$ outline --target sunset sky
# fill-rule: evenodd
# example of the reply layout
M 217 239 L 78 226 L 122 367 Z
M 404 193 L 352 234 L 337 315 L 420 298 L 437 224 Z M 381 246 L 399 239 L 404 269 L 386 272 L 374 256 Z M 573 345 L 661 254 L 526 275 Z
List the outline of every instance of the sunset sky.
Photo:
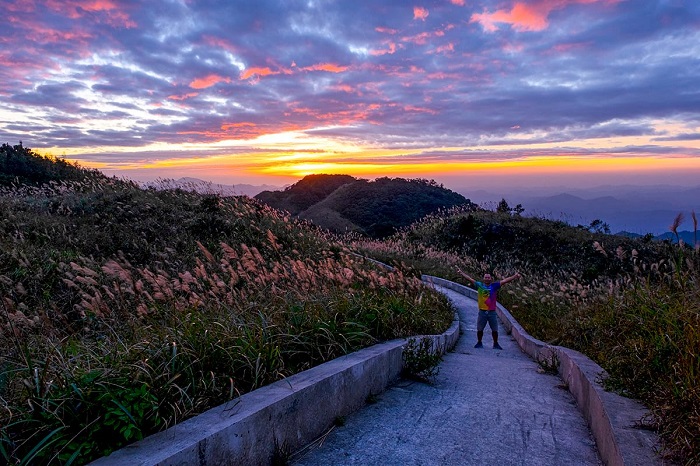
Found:
M 0 7 L 0 142 L 23 144 L 42 153 L 65 157 L 110 174 L 142 180 L 191 176 L 218 183 L 285 184 L 311 173 L 344 173 L 362 177 L 390 176 L 432 178 L 449 185 L 495 186 L 500 184 L 569 185 L 674 183 L 700 185 L 700 0 L 443 0 L 437 1 L 369 0 L 2 0 Z

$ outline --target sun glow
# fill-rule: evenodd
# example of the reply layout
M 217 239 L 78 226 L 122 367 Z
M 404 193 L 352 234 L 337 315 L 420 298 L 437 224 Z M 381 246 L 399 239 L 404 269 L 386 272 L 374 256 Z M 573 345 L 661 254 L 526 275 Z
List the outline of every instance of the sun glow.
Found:
M 494 176 L 543 176 L 565 174 L 583 178 L 588 175 L 619 173 L 652 173 L 656 170 L 665 171 L 700 172 L 700 158 L 693 156 L 700 148 L 700 141 L 683 141 L 688 153 L 671 153 L 671 149 L 678 149 L 676 140 L 655 140 L 650 137 L 629 136 L 577 140 L 575 144 L 558 142 L 534 142 L 541 140 L 535 135 L 517 134 L 507 143 L 441 147 L 389 148 L 364 146 L 360 143 L 325 135 L 326 130 L 333 133 L 356 128 L 336 126 L 304 130 L 292 130 L 258 135 L 247 139 L 225 139 L 208 144 L 198 143 L 167 144 L 159 143 L 136 147 L 62 148 L 62 155 L 77 161 L 84 166 L 109 172 L 158 174 L 161 170 L 170 173 L 196 172 L 198 176 L 213 179 L 248 177 L 292 180 L 314 173 L 345 174 L 369 178 L 384 176 L 439 179 L 444 176 L 477 175 L 481 177 Z M 666 125 L 661 134 L 681 133 L 685 128 Z M 661 155 L 647 148 L 668 147 L 667 151 Z

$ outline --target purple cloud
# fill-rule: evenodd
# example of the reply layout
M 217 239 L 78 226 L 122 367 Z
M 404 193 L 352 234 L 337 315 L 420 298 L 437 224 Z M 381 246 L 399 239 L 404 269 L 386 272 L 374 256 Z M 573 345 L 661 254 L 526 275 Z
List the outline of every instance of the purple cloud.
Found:
M 700 121 L 700 4 L 692 2 L 589 0 L 424 1 L 413 5 L 402 0 L 338 2 L 264 0 L 254 1 L 207 0 L 198 2 L 85 0 L 5 0 L 0 6 L 5 28 L 0 34 L 0 92 L 7 110 L 19 119 L 0 114 L 0 139 L 12 143 L 20 139 L 32 147 L 144 146 L 156 143 L 208 143 L 246 139 L 287 130 L 309 131 L 375 147 L 469 147 L 485 143 L 516 144 L 551 142 L 572 143 L 581 139 L 639 136 L 677 142 L 687 154 L 697 154 L 680 143 L 693 141 Z M 654 125 L 661 120 L 683 126 L 679 134 L 668 134 Z

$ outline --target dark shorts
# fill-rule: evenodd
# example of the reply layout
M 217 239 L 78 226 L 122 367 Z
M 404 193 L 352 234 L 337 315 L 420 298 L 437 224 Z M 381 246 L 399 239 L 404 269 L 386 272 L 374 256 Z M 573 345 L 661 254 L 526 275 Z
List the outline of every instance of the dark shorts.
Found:
M 478 318 L 477 323 L 477 331 L 483 331 L 488 323 L 492 331 L 498 331 L 498 319 L 496 310 L 492 311 L 479 310 Z

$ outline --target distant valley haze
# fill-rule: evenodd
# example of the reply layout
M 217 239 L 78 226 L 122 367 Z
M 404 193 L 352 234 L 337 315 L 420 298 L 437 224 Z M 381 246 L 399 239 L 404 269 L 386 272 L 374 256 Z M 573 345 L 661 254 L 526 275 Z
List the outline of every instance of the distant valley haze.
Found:
M 663 185 L 644 186 L 622 185 L 620 186 L 600 186 L 588 188 L 568 189 L 564 187 L 540 188 L 505 188 L 501 191 L 473 190 L 465 187 L 454 189 L 476 203 L 488 208 L 493 203 L 492 209 L 503 197 L 512 207 L 520 203 L 525 210 L 524 215 L 535 216 L 564 221 L 572 225 L 588 225 L 594 220 L 598 219 L 608 224 L 612 233 L 625 232 L 643 235 L 649 233 L 660 236 L 670 231 L 669 227 L 679 213 L 684 213 L 685 220 L 680 226 L 679 231 L 693 231 L 691 212 L 700 213 L 700 185 L 694 187 Z
M 671 232 L 669 228 L 678 214 L 682 213 L 685 218 L 678 231 L 692 232 L 693 228 L 691 212 L 700 213 L 700 185 L 693 186 L 653 185 L 649 186 L 635 185 L 609 185 L 584 188 L 568 188 L 564 186 L 534 187 L 515 187 L 503 186 L 498 189 L 483 189 L 464 186 L 452 186 L 445 184 L 446 188 L 453 190 L 486 209 L 493 210 L 501 199 L 505 199 L 512 208 L 521 203 L 524 209 L 523 215 L 563 221 L 571 225 L 588 225 L 595 220 L 600 220 L 609 225 L 611 233 L 625 232 L 642 235 L 649 233 L 658 236 Z M 244 195 L 253 197 L 263 191 L 277 191 L 285 189 L 288 185 L 216 183 L 191 177 L 184 177 L 176 180 L 170 180 L 175 186 L 196 188 L 200 192 L 217 193 L 221 195 Z

